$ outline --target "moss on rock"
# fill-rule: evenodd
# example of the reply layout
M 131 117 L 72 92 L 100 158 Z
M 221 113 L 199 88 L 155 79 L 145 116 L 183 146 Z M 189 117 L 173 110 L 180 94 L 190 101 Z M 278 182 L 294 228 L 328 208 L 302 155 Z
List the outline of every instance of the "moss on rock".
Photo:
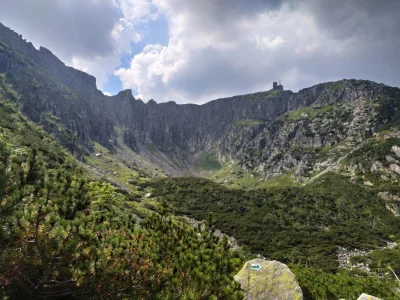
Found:
M 368 295 L 364 293 L 356 300 L 380 300 L 382 299 L 369 295 Z
M 294 275 L 286 265 L 277 261 L 268 261 L 261 259 L 254 259 L 245 263 L 244 267 L 240 271 L 235 277 L 235 280 L 241 284 L 241 286 L 245 293 L 245 299 L 248 300 L 268 299 L 279 300 L 299 300 L 303 299 L 302 292 Z M 261 265 L 261 269 L 257 270 L 257 265 Z

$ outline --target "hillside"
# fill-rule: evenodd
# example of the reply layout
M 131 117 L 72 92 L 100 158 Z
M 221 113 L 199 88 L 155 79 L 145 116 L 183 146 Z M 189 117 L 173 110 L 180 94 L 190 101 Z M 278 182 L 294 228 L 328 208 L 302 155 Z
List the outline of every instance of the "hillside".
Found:
M 177 299 L 182 292 L 186 299 L 206 299 L 213 298 L 241 299 L 241 292 L 232 277 L 243 262 L 240 254 L 231 251 L 226 239 L 216 238 L 211 231 L 196 229 L 164 212 L 156 214 L 134 201 L 127 192 L 118 190 L 109 183 L 95 180 L 81 167 L 75 159 L 56 143 L 52 137 L 19 113 L 15 102 L 19 102 L 19 97 L 1 75 L 0 80 L 0 276 L 0 298 L 5 299 L 29 299 L 33 298 L 70 299 L 116 298 L 153 299 Z

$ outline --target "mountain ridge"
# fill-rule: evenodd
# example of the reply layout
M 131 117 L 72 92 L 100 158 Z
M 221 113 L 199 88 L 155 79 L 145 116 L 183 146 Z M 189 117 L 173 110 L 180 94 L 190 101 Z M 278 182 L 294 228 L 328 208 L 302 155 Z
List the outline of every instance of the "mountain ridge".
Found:
M 399 89 L 365 80 L 344 80 L 333 82 L 321 83 L 297 92 L 273 90 L 212 100 L 201 105 L 194 104 L 156 103 L 153 99 L 146 103 L 134 97 L 129 89 L 120 92 L 113 96 L 106 96 L 96 88 L 96 79 L 92 76 L 67 66 L 43 46 L 37 50 L 21 36 L 0 24 L 0 73 L 5 73 L 9 81 L 21 95 L 20 104 L 23 112 L 32 120 L 40 124 L 77 157 L 83 160 L 94 151 L 95 141 L 113 152 L 126 156 L 125 145 L 143 158 L 131 161 L 130 166 L 138 165 L 150 174 L 159 176 L 172 175 L 192 175 L 209 176 L 210 171 L 201 167 L 205 159 L 215 161 L 214 165 L 232 164 L 247 172 L 257 172 L 270 177 L 280 176 L 287 172 L 295 172 L 295 166 L 301 162 L 291 154 L 280 166 L 271 163 L 271 158 L 283 157 L 295 147 L 329 147 L 349 137 L 352 133 L 336 132 L 334 138 L 320 135 L 318 123 L 309 131 L 305 131 L 304 121 L 285 118 L 298 109 L 310 110 L 316 119 L 327 113 L 320 107 L 343 106 L 356 112 L 361 107 L 351 104 L 358 102 L 372 110 L 374 105 L 379 105 L 376 99 L 385 94 L 398 94 Z M 366 135 L 356 128 L 356 135 L 367 137 L 384 123 L 374 122 Z M 278 136 L 279 131 L 288 138 Z M 319 136 L 312 139 L 310 133 Z
M 140 295 L 144 298 L 158 292 L 174 299 L 177 293 L 200 293 L 204 262 L 212 263 L 206 269 L 220 278 L 217 282 L 208 276 L 217 293 L 227 293 L 224 299 L 241 298 L 238 286 L 231 281 L 234 269 L 241 263 L 240 255 L 264 255 L 291 265 L 307 299 L 353 298 L 364 291 L 389 299 L 397 299 L 394 278 L 384 270 L 389 265 L 400 273 L 399 233 L 400 197 L 400 89 L 364 80 L 343 80 L 319 84 L 296 92 L 275 90 L 213 100 L 203 105 L 147 102 L 134 98 L 130 89 L 107 97 L 97 89 L 94 77 L 66 66 L 44 47 L 36 50 L 19 35 L 0 25 L 0 151 L 0 182 L 6 182 L 7 189 L 0 189 L 0 195 L 4 196 L 0 231 L 0 257 L 7 278 L 0 276 L 0 280 L 10 295 L 48 292 L 39 286 L 47 280 L 54 258 L 65 263 L 55 262 L 50 282 L 71 284 L 66 291 L 58 286 L 58 293 L 85 293 L 108 296 L 118 287 L 118 295 Z M 239 241 L 246 251 L 233 254 L 224 239 L 220 244 L 208 230 L 191 228 L 183 221 L 189 217 L 199 224 L 204 219 L 211 233 L 217 228 Z M 33 286 L 22 280 L 18 268 L 38 284 Z M 145 260 L 132 267 L 131 258 L 137 254 Z M 195 280 L 186 280 L 185 269 L 192 269 Z M 59 145 L 63 146 L 78 159 L 79 163 Z M 215 273 L 214 263 L 224 268 Z M 163 278 L 157 286 L 153 276 Z M 14 258 L 17 268 L 8 266 Z M 42 255 L 44 243 L 48 255 Z M 209 247 L 223 251 L 219 255 Z

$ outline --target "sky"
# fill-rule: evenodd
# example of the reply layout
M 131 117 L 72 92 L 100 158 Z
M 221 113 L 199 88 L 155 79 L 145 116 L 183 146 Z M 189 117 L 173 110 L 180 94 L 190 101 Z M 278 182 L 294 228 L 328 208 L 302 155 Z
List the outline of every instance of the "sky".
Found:
M 281 81 L 285 88 L 294 91 L 322 82 L 354 78 L 371 80 L 393 86 L 400 86 L 400 1 L 395 0 L 162 0 L 0 0 L 0 22 L 21 34 L 36 47 L 45 46 L 67 64 L 97 77 L 97 87 L 106 94 L 113 95 L 124 89 L 131 89 L 134 96 L 145 101 L 152 99 L 158 102 L 174 101 L 178 103 L 203 103 L 216 98 L 269 90 L 273 81 Z

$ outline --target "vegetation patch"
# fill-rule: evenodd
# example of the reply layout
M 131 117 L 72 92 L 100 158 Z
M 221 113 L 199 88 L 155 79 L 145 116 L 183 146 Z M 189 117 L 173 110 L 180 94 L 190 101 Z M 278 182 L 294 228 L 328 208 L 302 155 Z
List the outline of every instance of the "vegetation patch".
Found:
M 298 262 L 332 271 L 337 269 L 336 252 L 339 245 L 347 248 L 368 249 L 383 245 L 382 236 L 388 240 L 390 235 L 399 236 L 397 228 L 400 224 L 400 220 L 389 213 L 379 198 L 338 175 L 328 174 L 306 187 L 299 187 L 260 189 L 247 191 L 227 188 L 208 180 L 196 178 L 179 178 L 157 179 L 148 182 L 143 185 L 151 189 L 153 197 L 165 200 L 173 206 L 178 214 L 184 214 L 199 220 L 206 219 L 209 213 L 214 215 L 216 226 L 224 232 L 233 236 L 243 245 L 248 245 L 254 253 L 260 253 L 267 257 L 284 262 Z
M 264 181 L 260 183 L 259 187 L 262 188 L 283 187 L 289 187 L 298 185 L 294 182 L 290 172 L 287 173 L 273 178 L 272 178 L 265 180 Z
M 400 297 L 396 291 L 398 287 L 397 283 L 393 280 L 384 277 L 378 278 L 371 276 L 355 276 L 350 272 L 343 270 L 335 274 L 325 272 L 318 269 L 307 268 L 300 266 L 292 266 L 291 269 L 295 275 L 303 292 L 304 299 L 316 300 L 325 299 L 357 299 L 363 292 L 384 299 L 400 299 Z
M 218 160 L 215 152 L 209 152 L 205 154 L 196 162 L 195 167 L 201 170 L 212 171 L 220 170 L 222 167 L 222 165 Z
M 206 224 L 206 230 L 194 228 L 183 222 L 178 222 L 163 209 L 158 215 L 132 201 L 125 192 L 116 190 L 113 186 L 105 182 L 95 180 L 77 163 L 75 159 L 56 143 L 54 139 L 37 126 L 26 120 L 17 110 L 14 104 L 4 99 L 4 94 L 0 90 L 0 299 L 13 299 L 47 298 L 51 294 L 52 298 L 65 299 L 178 299 L 183 295 L 188 299 L 242 299 L 241 287 L 232 279 L 241 266 L 243 259 L 240 253 L 231 251 L 226 238 L 221 240 L 214 235 L 214 227 Z M 96 150 L 102 152 L 106 159 L 109 154 L 97 145 Z M 144 220 L 137 224 L 138 216 Z
M 296 121 L 300 120 L 305 119 L 313 120 L 315 117 L 333 110 L 333 106 L 331 105 L 325 105 L 320 107 L 320 106 L 311 105 L 306 107 L 291 111 L 290 112 L 286 114 L 287 119 L 291 121 Z
M 264 122 L 260 120 L 256 120 L 252 119 L 254 120 L 240 120 L 235 122 L 234 125 L 238 126 L 249 127 L 254 127 L 258 125 L 264 124 Z
M 130 184 L 131 190 L 133 187 L 130 183 L 132 179 L 138 181 L 140 176 L 137 171 L 133 170 L 126 165 L 122 163 L 116 158 L 112 154 L 108 149 L 104 147 L 97 143 L 94 143 L 94 152 L 85 158 L 86 164 L 95 168 L 100 171 L 106 176 L 124 184 L 124 185 L 129 186 Z

